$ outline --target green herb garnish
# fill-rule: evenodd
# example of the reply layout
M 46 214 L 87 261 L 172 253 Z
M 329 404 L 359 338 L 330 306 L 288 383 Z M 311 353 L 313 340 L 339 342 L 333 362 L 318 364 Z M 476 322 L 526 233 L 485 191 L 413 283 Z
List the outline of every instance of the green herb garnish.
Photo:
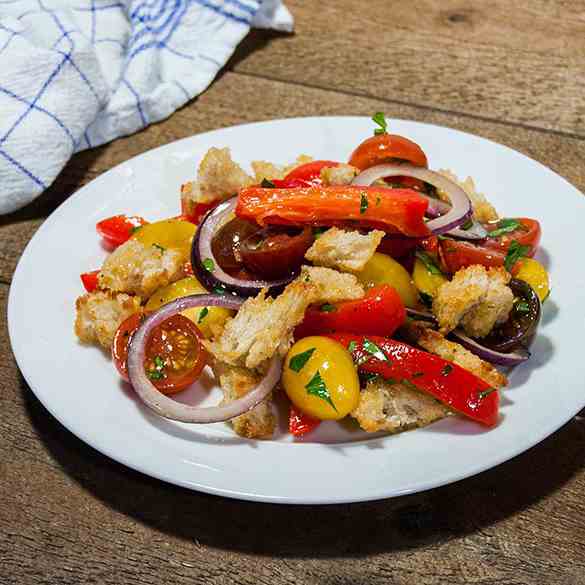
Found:
M 199 316 L 197 322 L 198 324 L 202 322 L 208 314 L 209 313 L 209 309 L 206 307 L 205 307 L 200 311 Z
M 372 117 L 372 121 L 380 127 L 374 129 L 374 134 L 377 135 L 383 134 L 387 132 L 387 122 L 385 118 L 385 114 L 382 112 L 377 112 Z
M 453 370 L 453 366 L 449 364 L 448 364 L 444 366 L 441 371 L 441 375 L 446 376 L 448 376 Z
M 517 261 L 526 256 L 530 251 L 530 246 L 520 244 L 515 240 L 511 242 L 511 243 L 506 256 L 504 264 L 506 269 L 510 272 Z
M 442 272 L 435 262 L 435 260 L 427 253 L 418 249 L 415 254 L 416 258 L 420 260 L 424 265 L 428 273 L 435 275 L 442 275 Z
M 309 395 L 314 395 L 320 398 L 330 404 L 335 411 L 338 411 L 332 400 L 326 385 L 321 376 L 318 369 L 309 382 L 305 387 Z
M 153 244 L 153 248 L 154 247 L 158 249 L 162 253 L 166 252 L 165 251 L 165 248 L 162 246 L 156 243 Z
M 353 353 L 357 347 L 357 343 L 356 342 L 352 340 L 349 344 L 347 350 L 351 353 Z
M 212 273 L 215 267 L 213 260 L 210 258 L 205 258 L 202 263 L 205 270 Z
M 472 219 L 470 219 L 460 226 L 460 229 L 466 231 L 472 228 L 474 224 Z
M 276 187 L 274 183 L 271 181 L 265 178 L 264 177 L 260 185 L 260 186 L 264 188 L 274 188 Z
M 322 312 L 335 312 L 337 309 L 337 307 L 330 303 L 325 303 L 321 305 L 320 310 Z
M 292 357 L 289 362 L 289 368 L 297 373 L 300 372 L 307 362 L 311 357 L 315 350 L 315 348 L 311 348 L 307 350 Z
M 135 226 L 131 228 L 130 233 L 132 235 L 134 235 L 137 231 L 141 229 L 142 226 Z
M 496 225 L 496 229 L 488 233 L 488 237 L 492 238 L 496 238 L 507 233 L 510 233 L 517 230 L 519 228 L 523 227 L 519 221 L 515 219 L 501 219 Z
M 419 291 L 419 296 L 421 301 L 425 306 L 429 308 L 432 307 L 433 301 L 433 297 L 430 295 L 421 291 L 420 293 Z
M 498 391 L 497 390 L 496 388 L 490 388 L 486 390 L 478 392 L 478 397 L 481 399 L 483 399 L 494 392 Z
M 372 356 L 382 361 L 390 361 L 386 355 L 378 345 L 366 338 L 364 340 L 362 345 L 364 350 Z
M 424 372 L 416 372 L 412 374 L 412 378 L 417 378 L 422 377 L 424 376 Z
M 375 373 L 369 372 L 360 372 L 360 377 L 365 384 L 367 384 L 370 382 L 378 381 L 381 377 L 380 375 Z
M 360 214 L 364 214 L 366 211 L 369 205 L 367 195 L 364 193 L 361 194 L 360 203 Z
M 216 294 L 220 295 L 224 295 L 226 293 L 226 289 L 225 286 L 221 285 L 216 285 L 218 286 L 213 287 L 212 291 Z
M 147 375 L 150 379 L 155 381 L 160 380 L 165 378 L 166 376 L 164 372 L 165 365 L 165 361 L 163 359 L 160 355 L 156 355 L 153 359 L 154 364 L 154 368 L 147 371 Z
M 316 227 L 314 228 L 313 229 L 313 235 L 315 238 L 316 239 L 320 237 L 323 233 L 329 229 L 328 227 Z
M 526 314 L 530 312 L 530 306 L 528 302 L 526 301 L 519 300 L 519 301 L 515 303 L 514 308 L 517 313 L 522 314 Z

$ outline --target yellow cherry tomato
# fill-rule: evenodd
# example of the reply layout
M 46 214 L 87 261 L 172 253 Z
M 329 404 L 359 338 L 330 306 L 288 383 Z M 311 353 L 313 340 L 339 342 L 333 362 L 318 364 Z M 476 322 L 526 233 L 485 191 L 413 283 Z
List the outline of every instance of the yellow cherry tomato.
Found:
M 193 294 L 204 294 L 208 292 L 195 277 L 187 277 L 157 290 L 150 298 L 145 306 L 145 311 L 153 311 L 166 304 L 178 298 L 181 298 Z M 195 323 L 206 338 L 211 338 L 215 331 L 220 331 L 226 321 L 234 312 L 220 307 L 203 307 L 187 309 L 181 313 Z
M 513 270 L 514 277 L 527 283 L 532 287 L 539 297 L 542 303 L 547 298 L 550 292 L 550 288 L 548 274 L 546 270 L 542 264 L 533 258 L 521 258 L 516 264 Z
M 145 225 L 139 228 L 134 234 L 131 239 L 137 240 L 146 246 L 156 245 L 166 249 L 173 249 L 178 250 L 184 255 L 185 259 L 189 258 L 191 249 L 191 245 L 196 229 L 195 225 L 186 221 L 172 219 L 168 219 Z
M 325 337 L 312 336 L 304 338 L 293 345 L 286 356 L 282 377 L 282 384 L 289 398 L 296 408 L 309 415 L 322 420 L 337 420 L 343 418 L 359 405 L 360 387 L 357 371 L 350 354 L 340 343 Z
M 408 271 L 398 262 L 389 256 L 381 253 L 375 253 L 367 263 L 362 271 L 356 274 L 361 283 L 368 288 L 377 285 L 384 284 L 388 284 L 394 287 L 399 294 L 405 306 L 413 308 L 418 305 L 418 292 Z
M 414 284 L 419 291 L 432 297 L 440 286 L 448 280 L 443 274 L 434 273 L 428 270 L 424 263 L 418 258 L 416 258 L 414 263 L 413 274 L 413 278 Z

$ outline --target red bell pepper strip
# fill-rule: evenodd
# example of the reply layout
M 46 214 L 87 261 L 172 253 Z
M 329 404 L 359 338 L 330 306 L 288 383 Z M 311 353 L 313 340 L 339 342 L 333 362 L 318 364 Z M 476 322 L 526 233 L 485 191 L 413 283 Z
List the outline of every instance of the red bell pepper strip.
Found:
M 284 178 L 284 182 L 297 181 L 303 182 L 308 185 L 313 184 L 322 184 L 321 172 L 324 168 L 335 167 L 339 166 L 339 162 L 324 160 L 315 160 L 299 166 L 290 171 Z
M 306 434 L 317 428 L 322 421 L 304 413 L 296 409 L 295 407 L 291 405 L 289 413 L 289 432 L 293 435 L 298 437 Z
M 428 205 L 428 201 L 412 190 L 354 186 L 315 186 L 304 188 L 276 189 L 257 187 L 246 188 L 240 191 L 235 212 L 238 217 L 256 222 L 262 225 L 348 225 L 363 227 L 374 227 L 390 232 L 399 232 L 409 236 L 424 237 L 429 235 L 429 231 L 424 221 L 424 216 Z
M 405 343 L 381 337 L 373 336 L 366 337 L 348 334 L 333 334 L 329 336 L 348 348 L 361 371 L 377 374 L 386 379 L 409 383 L 429 394 L 459 413 L 486 426 L 496 426 L 498 418 L 499 393 L 485 382 L 470 372 L 433 354 L 414 348 Z
M 96 230 L 105 241 L 108 244 L 113 247 L 117 247 L 127 241 L 138 228 L 147 223 L 142 217 L 136 216 L 117 215 L 100 221 L 96 225 Z
M 99 270 L 88 272 L 80 275 L 81 280 L 84 287 L 86 291 L 90 293 L 95 291 L 98 286 L 98 278 Z
M 313 335 L 324 335 L 328 333 L 343 332 L 366 335 L 391 336 L 399 326 L 403 325 L 406 315 L 405 308 L 399 295 L 393 287 L 387 284 L 373 287 L 367 291 L 366 295 L 361 299 L 333 304 L 327 303 L 319 307 L 315 306 L 309 307 L 302 322 L 295 330 L 295 339 Z

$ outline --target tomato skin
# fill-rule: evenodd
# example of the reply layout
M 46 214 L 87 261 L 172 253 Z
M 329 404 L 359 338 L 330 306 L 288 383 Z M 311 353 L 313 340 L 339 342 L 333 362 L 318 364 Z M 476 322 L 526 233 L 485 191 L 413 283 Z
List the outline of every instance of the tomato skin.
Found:
M 289 412 L 289 431 L 292 435 L 297 437 L 302 436 L 310 432 L 319 426 L 321 422 L 321 420 L 304 413 L 291 405 Z
M 219 199 L 209 203 L 198 203 L 185 199 L 181 199 L 181 216 L 178 216 L 176 219 L 190 222 L 194 224 L 199 224 L 204 216 L 212 209 L 213 209 L 223 201 L 219 200 Z
M 483 241 L 482 245 L 487 248 L 500 251 L 506 254 L 512 241 L 517 241 L 520 245 L 529 246 L 531 251 L 527 255 L 532 257 L 538 247 L 541 237 L 541 228 L 540 223 L 536 220 L 528 218 L 514 218 L 521 224 L 520 228 L 514 231 L 495 238 L 488 238 Z M 486 226 L 487 231 L 492 231 L 497 228 L 497 223 Z
M 490 249 L 464 241 L 459 241 L 448 239 L 440 240 L 439 255 L 442 267 L 447 273 L 453 274 L 462 268 L 477 264 L 483 265 L 488 268 L 493 267 L 504 266 L 505 258 L 505 254 L 498 250 Z
M 84 273 L 80 275 L 81 280 L 84 287 L 86 291 L 90 293 L 96 290 L 98 286 L 98 275 L 101 270 L 96 270 L 90 272 Z
M 427 157 L 419 145 L 404 137 L 397 135 L 382 133 L 366 139 L 354 150 L 349 159 L 349 164 L 363 170 L 381 164 L 391 162 L 396 159 L 403 161 L 407 161 L 415 166 L 428 167 Z
M 322 183 L 320 176 L 322 169 L 326 168 L 339 166 L 339 162 L 327 160 L 315 160 L 299 166 L 290 171 L 284 178 L 284 182 L 298 181 L 302 181 L 307 183 L 320 184 Z
M 478 377 L 454 363 L 444 360 L 438 356 L 412 347 L 405 343 L 381 337 L 371 336 L 366 337 L 347 334 L 336 334 L 329 336 L 348 348 L 352 341 L 356 344 L 352 354 L 355 362 L 359 364 L 359 370 L 380 375 L 386 379 L 406 380 L 468 418 L 490 427 L 496 426 L 498 419 L 499 393 Z M 364 350 L 363 345 L 366 339 L 378 346 L 389 360 L 378 359 Z
M 162 358 L 165 362 L 165 376 L 161 379 L 151 379 L 154 386 L 161 392 L 168 395 L 182 391 L 192 384 L 199 376 L 207 361 L 207 355 L 201 342 L 202 336 L 198 328 L 187 318 L 181 315 L 174 315 L 154 330 L 147 342 L 146 349 L 145 370 L 155 358 Z M 144 313 L 135 313 L 121 324 L 115 334 L 112 346 L 112 355 L 116 369 L 124 380 L 129 381 L 127 368 L 128 346 L 134 334 L 146 316 Z M 193 362 L 187 362 L 187 367 L 183 368 L 177 367 L 184 356 L 179 353 L 184 345 L 188 346 L 186 350 L 191 350 L 197 355 Z M 176 344 L 172 338 L 177 335 L 182 336 L 181 343 Z
M 141 217 L 137 216 L 127 216 L 122 214 L 102 220 L 96 224 L 96 229 L 98 233 L 105 241 L 108 245 L 114 248 L 126 242 L 133 234 L 137 228 L 149 223 Z
M 301 324 L 295 329 L 295 338 L 299 339 L 310 336 L 323 335 L 340 331 L 368 335 L 376 335 L 391 336 L 397 328 L 403 324 L 406 316 L 405 308 L 399 295 L 395 288 L 389 285 L 379 285 L 368 290 L 362 299 L 343 302 L 330 306 L 336 310 L 327 312 L 315 307 L 309 307 Z

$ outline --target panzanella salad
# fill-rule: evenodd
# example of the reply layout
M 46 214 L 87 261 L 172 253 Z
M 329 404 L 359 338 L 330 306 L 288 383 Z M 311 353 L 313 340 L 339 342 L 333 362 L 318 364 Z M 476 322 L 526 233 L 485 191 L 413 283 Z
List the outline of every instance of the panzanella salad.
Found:
M 286 168 L 264 161 L 253 161 L 251 176 L 232 159 L 228 148 L 211 148 L 200 162 L 196 180 L 181 186 L 181 215 L 152 223 L 139 216 L 115 216 L 98 222 L 97 231 L 111 251 L 100 269 L 80 275 L 87 293 L 77 299 L 75 330 L 80 341 L 109 349 L 117 370 L 146 405 L 163 417 L 193 423 L 229 421 L 238 435 L 251 438 L 271 438 L 277 423 L 273 401 L 277 393 L 289 402 L 289 430 L 295 437 L 311 432 L 323 421 L 351 417 L 366 432 L 396 432 L 424 426 L 449 415 L 463 416 L 488 427 L 498 424 L 499 391 L 507 385 L 507 377 L 495 365 L 512 366 L 529 359 L 529 350 L 549 288 L 547 270 L 533 257 L 542 235 L 537 219 L 500 216 L 469 178 L 462 182 L 448 170 L 431 170 L 423 148 L 406 137 L 390 134 L 383 114 L 377 113 L 374 133 L 355 148 L 348 161 L 318 160 L 302 155 Z M 223 401 L 213 408 L 187 405 L 168 397 L 192 385 L 208 366 L 223 392 Z

